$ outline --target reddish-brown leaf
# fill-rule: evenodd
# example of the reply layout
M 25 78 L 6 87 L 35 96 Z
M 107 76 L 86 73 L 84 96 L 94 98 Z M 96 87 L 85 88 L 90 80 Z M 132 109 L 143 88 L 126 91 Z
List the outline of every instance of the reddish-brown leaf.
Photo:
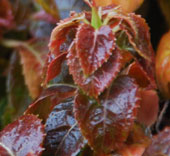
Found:
M 34 100 L 36 101 L 32 103 L 26 111 L 25 114 L 32 114 L 39 115 L 40 118 L 44 120 L 42 121 L 45 122 L 48 117 L 49 113 L 53 110 L 53 107 L 65 99 L 69 97 L 70 97 L 74 96 L 75 92 L 76 89 L 72 87 L 65 85 L 58 85 L 60 86 L 55 86 L 45 89 L 37 99 L 38 100 Z
M 60 55 L 50 62 L 47 68 L 45 83 L 46 84 L 51 80 L 57 76 L 59 73 L 60 75 L 62 64 L 66 58 L 66 56 L 67 52 L 63 52 L 65 53 L 61 53 Z
M 111 27 L 107 26 L 103 26 L 99 29 L 95 30 L 91 25 L 87 24 L 83 24 L 79 26 L 78 31 L 76 35 L 76 48 L 77 54 L 79 58 L 81 67 L 85 75 L 90 75 L 95 72 L 98 68 L 102 66 L 104 62 L 108 62 L 107 61 L 115 48 L 115 37 L 112 31 Z
M 44 132 L 44 127 L 42 124 L 40 119 L 33 115 L 25 115 L 21 117 L 16 121 L 10 124 L 3 129 L 4 130 L 0 132 L 0 144 L 2 144 L 9 149 L 12 154 L 13 152 L 13 155 L 22 156 L 27 156 L 30 152 L 35 155 L 38 156 L 42 153 L 43 149 L 42 146 L 45 135 Z
M 126 74 L 134 78 L 140 87 L 145 88 L 150 88 L 152 87 L 150 81 L 149 77 L 148 76 L 141 66 L 138 64 L 140 63 L 134 62 L 128 66 L 127 72 Z
M 0 7 L 1 5 L 0 10 L 0 26 L 1 30 L 3 28 L 10 28 L 15 25 L 12 24 L 14 24 L 13 22 L 13 18 L 12 9 L 10 4 L 8 0 L 1 0 L 0 3 Z
M 45 150 L 43 154 L 49 156 L 47 155 L 66 156 L 74 156 L 79 152 L 81 148 L 84 144 L 84 140 L 83 137 L 80 132 L 76 122 L 74 118 L 73 107 L 74 100 L 73 97 L 65 100 L 57 105 L 50 114 L 46 122 L 46 131 L 47 135 L 44 144 L 46 150 Z
M 67 52 L 69 46 L 73 40 L 75 36 L 76 30 L 81 19 L 82 20 L 85 16 L 84 12 L 83 14 L 75 14 L 72 16 L 66 19 L 65 19 L 59 23 L 58 24 L 54 30 L 52 31 L 49 46 L 49 48 L 52 54 L 56 56 L 60 55 L 61 52 Z
M 11 156 L 11 155 L 7 149 L 6 147 L 5 149 L 4 145 L 2 146 L 0 142 L 0 155 L 3 156 Z
M 138 87 L 134 81 L 134 80 L 126 76 L 122 76 L 115 81 L 110 88 L 109 88 L 100 96 L 98 101 L 91 99 L 79 92 L 75 99 L 75 106 L 74 108 L 75 116 L 78 122 L 81 131 L 84 136 L 88 141 L 89 145 L 97 152 L 102 154 L 103 153 L 108 153 L 112 151 L 121 147 L 121 146 L 126 140 L 129 134 L 129 133 L 133 126 L 134 120 L 137 114 L 137 107 L 139 106 Z
M 19 51 L 21 59 L 21 63 L 23 67 L 23 72 L 25 80 L 25 82 L 28 88 L 30 94 L 33 99 L 35 99 L 40 93 L 42 89 L 41 85 L 42 83 L 42 76 L 41 76 L 43 68 L 43 63 L 44 65 L 46 55 L 48 51 L 47 46 L 47 40 L 41 41 L 36 40 L 32 40 L 28 45 L 29 47 L 30 48 L 22 46 Z
M 68 58 L 68 62 L 70 74 L 72 74 L 74 80 L 88 95 L 96 97 L 107 87 L 110 85 L 110 84 L 116 77 L 122 67 L 121 61 L 122 57 L 119 50 L 117 49 L 112 52 L 113 53 L 110 57 L 108 61 L 109 62 L 104 63 L 102 67 L 100 68 L 95 72 L 91 75 L 87 77 L 85 77 L 81 68 L 80 63 L 78 57 L 76 53 L 75 44 L 73 43 L 70 50 L 69 51 Z
M 141 93 L 141 100 L 140 107 L 138 113 L 137 120 L 141 123 L 147 126 L 150 126 L 156 122 L 158 116 L 159 108 L 159 98 L 156 91 L 154 90 L 142 90 Z
M 136 35 L 134 36 L 132 36 L 129 34 L 128 33 L 129 41 L 132 45 L 134 49 L 138 54 L 134 54 L 136 57 L 136 59 L 142 67 L 148 76 L 154 88 L 156 87 L 155 82 L 155 55 L 150 41 L 150 37 L 149 28 L 144 19 L 139 16 L 132 13 L 133 14 L 129 14 L 131 20 L 129 20 L 134 22 L 132 23 L 136 28 Z
M 166 128 L 156 136 L 153 137 L 151 145 L 147 148 L 143 155 L 144 156 L 169 156 L 170 154 L 170 128 L 168 127 Z

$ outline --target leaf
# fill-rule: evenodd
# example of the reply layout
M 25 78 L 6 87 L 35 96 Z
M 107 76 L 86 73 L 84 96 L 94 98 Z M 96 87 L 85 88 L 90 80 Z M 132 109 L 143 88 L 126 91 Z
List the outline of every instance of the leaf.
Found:
M 25 84 L 23 75 L 22 74 L 22 67 L 20 64 L 20 58 L 18 53 L 16 52 L 14 52 L 11 57 L 10 60 L 9 71 L 8 69 L 7 83 L 8 107 L 13 111 L 10 113 L 11 119 L 13 119 L 14 120 L 23 114 L 23 113 L 30 103 L 31 99 L 29 96 L 28 90 Z M 8 111 L 10 110 L 6 110 L 6 114 Z
M 67 55 L 68 59 L 68 63 L 69 69 L 70 74 L 72 74 L 74 81 L 77 84 L 81 87 L 83 91 L 87 93 L 88 95 L 96 97 L 107 87 L 109 86 L 111 82 L 115 79 L 118 73 L 122 67 L 121 61 L 122 57 L 119 50 L 117 49 L 115 50 L 107 62 L 103 64 L 104 65 L 100 68 L 93 74 L 87 77 L 85 77 L 81 69 L 78 57 L 77 56 L 75 48 L 75 44 L 73 43 L 69 51 L 69 54 Z
M 156 92 L 157 91 L 151 90 L 142 90 L 141 93 L 141 102 L 140 107 L 138 113 L 137 120 L 141 123 L 147 126 L 150 126 L 154 124 L 157 120 L 159 109 L 159 98 Z
M 140 6 L 143 2 L 145 0 L 125 0 L 127 1 L 121 0 L 93 0 L 98 7 L 101 6 L 105 7 L 103 6 L 115 5 L 119 6 L 124 10 L 122 11 L 129 12 L 133 12 L 140 7 Z
M 161 132 L 157 134 L 159 135 L 157 135 L 153 137 L 151 145 L 146 149 L 143 155 L 144 156 L 166 156 L 170 155 L 170 128 L 168 127 L 166 128 Z
M 140 87 L 150 89 L 148 88 L 152 88 L 150 81 L 150 78 L 149 80 L 148 76 L 141 66 L 138 64 L 140 63 L 134 62 L 128 66 L 127 72 L 126 74 L 134 78 Z
M 22 156 L 27 156 L 31 151 L 32 153 L 33 154 L 39 156 L 43 150 L 42 145 L 44 138 L 45 134 L 44 133 L 44 127 L 41 123 L 41 120 L 36 117 L 37 116 L 31 115 L 25 115 L 21 117 L 16 121 L 15 121 L 4 128 L 3 131 L 0 132 L 0 145 L 2 145 L 8 149 L 9 149 L 10 153 L 13 153 L 13 155 Z
M 45 80 L 45 84 L 46 84 L 51 80 L 60 74 L 62 66 L 62 64 L 66 58 L 66 56 L 67 52 L 63 53 L 62 53 L 52 61 L 50 62 L 47 68 L 46 76 Z
M 170 98 L 170 52 L 169 47 L 170 32 L 167 32 L 161 39 L 157 50 L 156 61 L 156 75 L 158 86 L 163 96 L 168 99 Z
M 24 47 L 24 46 L 19 49 L 19 53 L 21 58 L 21 63 L 23 67 L 23 72 L 25 80 L 25 82 L 29 90 L 29 92 L 32 98 L 34 99 L 39 95 L 42 90 L 42 85 L 41 87 L 42 79 L 42 72 L 44 63 L 45 61 L 47 51 L 48 52 L 46 44 L 47 44 L 47 40 L 42 40 L 40 41 L 36 40 L 32 40 L 29 44 L 29 45 Z
M 1 8 L 0 9 L 0 27 L 1 29 L 4 28 L 8 29 L 13 27 L 11 26 L 14 26 L 13 19 L 13 17 L 11 5 L 8 0 L 1 0 L 0 3 Z
M 136 59 L 147 74 L 150 79 L 151 82 L 153 86 L 154 89 L 156 85 L 155 84 L 155 56 L 150 40 L 149 28 L 144 19 L 139 16 L 134 14 L 131 14 L 129 15 L 133 23 L 136 28 L 136 33 L 137 35 L 131 38 L 129 38 L 129 42 L 131 43 L 134 48 L 134 50 L 139 54 L 133 54 L 136 55 Z
M 75 156 L 81 149 L 84 144 L 84 139 L 80 132 L 76 122 L 74 118 L 73 107 L 74 100 L 73 97 L 71 98 L 65 99 L 64 101 L 55 106 L 53 110 L 50 114 L 46 122 L 46 131 L 47 135 L 45 141 L 45 145 L 44 145 L 46 150 L 44 155 L 48 155 L 65 156 Z
M 0 143 L 0 155 L 3 156 L 12 156 L 6 148 L 4 148 Z
M 110 88 L 109 88 L 100 96 L 98 101 L 91 99 L 82 93 L 78 93 L 75 99 L 75 105 L 74 107 L 75 117 L 78 122 L 81 131 L 84 137 L 88 140 L 88 144 L 98 153 L 103 154 L 107 154 L 113 151 L 113 150 L 121 148 L 121 147 L 128 137 L 129 133 L 133 126 L 134 120 L 137 114 L 137 107 L 139 106 L 138 87 L 135 83 L 134 80 L 126 76 L 122 76 L 115 81 Z
M 75 88 L 65 85 L 60 85 L 56 86 L 50 87 L 42 91 L 41 95 L 33 102 L 25 112 L 25 114 L 32 114 L 39 115 L 39 118 L 43 119 L 43 122 L 45 122 L 48 117 L 49 113 L 52 111 L 54 106 L 58 104 L 65 99 L 71 97 L 75 94 Z
M 78 29 L 78 31 L 76 35 L 76 49 L 78 57 L 79 57 L 80 63 L 82 69 L 84 74 L 88 76 L 93 73 L 100 67 L 102 66 L 104 62 L 107 62 L 112 52 L 115 48 L 115 37 L 113 33 L 112 34 L 112 29 L 108 26 L 103 26 L 99 29 L 95 30 L 91 25 L 86 24 L 82 24 Z
M 59 20 L 60 16 L 59 17 L 59 12 L 57 6 L 55 2 L 55 0 L 36 0 L 36 2 L 40 4 L 45 11 L 51 15 L 57 20 Z
M 95 7 L 92 7 L 92 14 L 91 27 L 92 25 L 95 29 L 99 29 L 102 25 L 102 22 L 99 16 L 98 11 Z
M 50 48 L 51 53 L 54 57 L 54 58 L 58 56 L 62 52 L 67 52 L 68 48 L 73 40 L 75 36 L 76 30 L 77 27 L 81 19 L 82 20 L 85 16 L 85 14 L 76 14 L 62 21 L 59 22 L 61 23 L 58 23 L 57 27 L 52 30 L 49 46 L 49 50 Z

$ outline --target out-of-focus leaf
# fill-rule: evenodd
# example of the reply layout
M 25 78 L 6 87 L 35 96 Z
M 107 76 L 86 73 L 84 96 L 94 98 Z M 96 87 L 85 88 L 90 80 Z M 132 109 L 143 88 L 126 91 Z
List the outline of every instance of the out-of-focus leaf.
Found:
M 122 58 L 120 51 L 117 48 L 116 50 L 111 53 L 113 53 L 107 62 L 103 64 L 103 66 L 96 71 L 96 72 L 89 76 L 85 77 L 81 68 L 81 66 L 78 58 L 76 49 L 75 48 L 75 44 L 73 43 L 70 50 L 68 55 L 68 59 L 69 71 L 72 75 L 75 83 L 79 85 L 86 93 L 87 94 L 94 97 L 98 97 L 98 96 L 105 88 L 109 86 L 111 82 L 115 79 L 122 66 L 121 62 Z
M 13 16 L 11 6 L 8 0 L 1 0 L 0 3 L 0 39 L 4 29 L 5 30 L 12 28 L 14 25 Z
M 85 4 L 84 0 L 66 0 L 58 1 L 60 0 L 55 0 L 55 1 L 58 7 L 59 11 L 59 12 L 61 19 L 67 18 L 69 16 L 70 12 L 70 11 L 74 11 L 79 12 L 86 10 L 89 10 L 89 7 Z
M 53 109 L 55 105 L 59 104 L 62 101 L 67 98 L 72 97 L 75 93 L 75 91 L 76 89 L 70 86 L 64 85 L 60 85 L 56 86 L 50 87 L 44 90 L 43 91 L 39 97 L 32 103 L 26 111 L 25 114 L 32 114 L 39 115 L 40 118 L 45 122 L 48 117 L 48 116 Z
M 55 2 L 55 0 L 36 0 L 48 14 L 50 14 L 57 20 L 61 19 L 60 18 L 59 13 L 57 6 Z
M 154 136 L 152 140 L 152 142 L 148 148 L 146 150 L 143 155 L 144 156 L 169 156 L 170 154 L 170 128 L 169 127 L 165 128 L 162 132 L 158 133 L 158 135 Z
M 170 48 L 169 50 L 170 46 L 169 42 L 170 38 L 170 32 L 167 32 L 162 38 L 160 42 L 157 50 L 156 61 L 156 75 L 158 86 L 164 97 L 169 99 L 170 97 Z
M 170 6 L 170 1 L 168 0 L 158 0 L 159 3 L 162 11 L 170 27 L 170 12 L 169 14 Z
M 115 49 L 115 37 L 112 31 L 111 27 L 107 26 L 103 26 L 99 29 L 95 30 L 91 25 L 87 24 L 81 24 L 83 25 L 79 26 L 76 36 L 77 40 L 76 41 L 76 48 L 77 54 L 79 58 L 80 65 L 82 69 L 84 74 L 88 76 L 95 72 L 98 68 L 102 66 L 104 62 L 107 62 L 110 56 Z
M 22 156 L 27 156 L 27 154 L 31 153 L 37 156 L 38 156 L 42 153 L 43 149 L 42 146 L 45 135 L 44 132 L 44 127 L 42 124 L 40 119 L 33 115 L 25 115 L 21 117 L 16 121 L 10 124 L 3 129 L 4 130 L 0 132 L 0 146 L 2 145 L 8 149 L 13 155 Z
M 145 0 L 92 0 L 94 1 L 96 6 L 104 6 L 113 5 L 117 5 L 122 6 L 120 7 L 124 10 L 122 11 L 128 12 L 132 12 L 136 10 L 136 9 L 140 7 L 140 6 L 143 2 Z
M 36 40 L 34 40 L 30 42 L 29 46 L 25 47 L 21 47 L 19 51 L 21 59 L 21 63 L 23 68 L 23 72 L 25 80 L 25 82 L 29 90 L 29 92 L 32 98 L 35 99 L 40 93 L 42 89 L 41 85 L 42 83 L 42 76 L 43 67 L 46 57 L 48 50 L 47 45 L 47 41 L 49 40 L 40 40 L 42 41 Z
M 14 19 L 16 24 L 16 28 L 14 29 L 19 30 L 25 30 L 27 29 L 30 22 L 30 20 L 29 19 L 34 10 L 33 3 L 31 0 L 10 0 L 13 12 Z
M 76 122 L 74 118 L 73 107 L 74 101 L 73 97 L 67 99 L 55 106 L 53 110 L 50 114 L 46 122 L 46 128 L 45 128 L 47 135 L 44 143 L 45 151 L 45 155 L 68 156 L 75 156 L 81 149 L 84 144 L 84 139 L 80 132 Z
M 75 105 L 74 110 L 76 119 L 78 122 L 81 131 L 83 135 L 88 141 L 89 145 L 98 153 L 103 154 L 103 153 L 107 154 L 113 151 L 113 150 L 121 148 L 121 147 L 126 140 L 128 136 L 130 131 L 133 127 L 134 120 L 137 114 L 137 109 L 139 105 L 138 87 L 134 81 L 134 80 L 126 76 L 122 76 L 115 81 L 110 88 L 109 88 L 100 96 L 98 101 L 91 99 L 79 92 L 75 99 Z
M 15 53 L 13 53 L 11 57 L 10 62 L 9 70 L 7 80 L 7 85 L 8 101 L 8 105 L 9 109 L 6 110 L 6 115 L 11 108 L 13 110 L 12 115 L 10 111 L 11 118 L 15 119 L 23 113 L 28 106 L 31 100 L 29 96 L 29 94 L 26 86 L 25 85 L 24 78 L 22 74 L 22 67 L 20 64 L 20 58 L 16 51 Z
M 159 98 L 156 92 L 157 91 L 151 90 L 142 90 L 141 93 L 141 100 L 140 107 L 139 109 L 137 118 L 139 122 L 147 126 L 150 126 L 156 122 L 158 116 L 159 108 Z

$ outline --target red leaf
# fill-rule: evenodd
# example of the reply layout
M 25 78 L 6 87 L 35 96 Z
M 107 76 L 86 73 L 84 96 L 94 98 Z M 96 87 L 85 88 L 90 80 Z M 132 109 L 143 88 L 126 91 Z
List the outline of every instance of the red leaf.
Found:
M 83 135 L 88 141 L 89 145 L 97 152 L 102 154 L 103 153 L 108 153 L 116 149 L 121 148 L 121 146 L 126 140 L 129 134 L 129 133 L 133 126 L 134 120 L 137 114 L 137 109 L 139 100 L 138 93 L 138 88 L 133 79 L 126 76 L 122 76 L 117 79 L 109 89 L 108 89 L 100 96 L 98 101 L 91 99 L 84 95 L 80 93 L 76 96 L 75 101 L 75 106 L 74 108 L 75 116 L 78 122 L 81 131 Z
M 53 107 L 65 99 L 69 97 L 72 97 L 75 93 L 75 88 L 65 85 L 58 85 L 60 86 L 56 86 L 45 89 L 37 99 L 36 101 L 32 103 L 26 111 L 25 114 L 32 114 L 39 115 L 40 118 L 44 120 L 42 121 L 46 121 L 46 118 L 47 120 L 49 114 L 53 109 Z
M 134 78 L 140 87 L 145 88 L 152 88 L 150 81 L 150 80 L 147 74 L 140 65 L 139 63 L 135 62 L 130 65 L 129 66 L 127 72 L 128 75 Z
M 147 126 L 150 126 L 156 122 L 159 110 L 159 98 L 156 92 L 157 91 L 151 90 L 142 90 L 141 93 L 141 102 L 140 107 L 139 109 L 137 118 L 139 122 Z
M 1 142 L 0 144 L 0 155 L 3 156 L 11 156 L 11 155 L 8 150 L 1 145 Z
M 37 116 L 31 115 L 25 115 L 21 117 L 16 121 L 10 124 L 3 129 L 4 130 L 0 132 L 0 143 L 7 147 L 13 155 L 22 156 L 27 156 L 31 151 L 33 155 L 39 156 L 42 152 L 43 150 L 42 145 L 45 134 L 44 133 L 44 127 L 41 123 L 41 120 L 36 117 Z
M 122 67 L 121 61 L 122 57 L 119 50 L 117 48 L 114 52 L 113 50 L 113 55 L 111 55 L 108 61 L 109 62 L 104 63 L 102 67 L 97 70 L 96 72 L 91 75 L 87 77 L 85 77 L 81 69 L 80 65 L 79 60 L 77 57 L 76 51 L 75 48 L 75 44 L 73 43 L 69 51 L 68 58 L 68 62 L 70 74 L 72 74 L 74 80 L 88 95 L 96 97 L 108 86 L 109 86 L 111 82 L 115 79 L 118 73 Z
M 100 67 L 102 66 L 104 62 L 108 62 L 107 61 L 115 48 L 115 37 L 113 33 L 112 34 L 112 29 L 108 26 L 102 26 L 100 29 L 96 30 L 90 25 L 86 24 L 82 24 L 78 29 L 78 31 L 76 35 L 76 46 L 77 54 L 80 60 L 80 64 L 84 74 L 86 75 L 90 75 L 94 72 Z
M 73 40 L 75 36 L 76 30 L 81 19 L 82 20 L 85 16 L 84 12 L 83 14 L 75 14 L 72 16 L 62 21 L 61 20 L 59 24 L 58 22 L 58 26 L 52 31 L 49 46 L 50 50 L 53 55 L 57 56 L 62 52 L 67 52 L 68 48 L 70 44 Z
M 66 58 L 66 56 L 67 52 L 63 53 L 60 54 L 60 55 L 50 62 L 48 66 L 47 65 L 47 69 L 45 83 L 46 84 L 51 80 L 57 76 L 59 73 L 60 75 L 61 69 L 62 64 Z
M 156 136 L 154 137 L 153 137 L 151 145 L 146 149 L 143 155 L 144 156 L 169 156 L 170 154 L 170 128 L 168 127 L 166 128 Z
M 74 118 L 73 108 L 73 104 L 74 102 L 73 98 L 69 98 L 65 100 L 57 105 L 50 114 L 49 117 L 46 122 L 46 130 L 47 134 L 44 145 L 46 150 L 45 151 L 43 154 L 46 155 L 68 156 L 75 156 L 81 149 L 81 148 L 84 144 L 84 139 L 80 132 L 76 122 Z
M 126 32 L 128 36 L 130 44 L 132 45 L 134 49 L 137 53 L 133 55 L 135 55 L 136 59 L 144 70 L 148 76 L 148 77 L 150 80 L 153 88 L 156 88 L 155 79 L 155 55 L 150 41 L 150 37 L 149 28 L 144 19 L 139 16 L 140 15 L 136 15 L 132 13 L 129 15 L 131 19 L 130 21 L 134 22 L 132 23 L 136 28 L 136 35 L 134 36 L 130 35 L 127 30 Z

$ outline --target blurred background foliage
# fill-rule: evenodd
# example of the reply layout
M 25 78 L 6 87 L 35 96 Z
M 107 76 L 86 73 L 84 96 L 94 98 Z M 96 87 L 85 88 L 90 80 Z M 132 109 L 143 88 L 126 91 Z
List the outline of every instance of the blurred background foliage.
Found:
M 12 0 L 1 0 L 0 3 L 0 129 L 2 129 L 5 125 L 14 120 L 23 113 L 28 106 L 40 93 L 42 88 L 41 73 L 43 70 L 43 65 L 46 59 L 46 55 L 48 52 L 48 43 L 51 31 L 59 20 L 69 16 L 70 11 L 74 11 L 79 12 L 83 10 L 87 10 L 90 8 L 81 0 Z M 163 34 L 168 31 L 170 24 L 170 0 L 145 0 L 141 7 L 135 12 L 143 16 L 149 25 L 151 34 L 152 45 L 156 51 L 158 43 Z M 166 124 L 170 122 L 170 121 L 165 119 Z M 167 111 L 167 118 L 169 117 Z

